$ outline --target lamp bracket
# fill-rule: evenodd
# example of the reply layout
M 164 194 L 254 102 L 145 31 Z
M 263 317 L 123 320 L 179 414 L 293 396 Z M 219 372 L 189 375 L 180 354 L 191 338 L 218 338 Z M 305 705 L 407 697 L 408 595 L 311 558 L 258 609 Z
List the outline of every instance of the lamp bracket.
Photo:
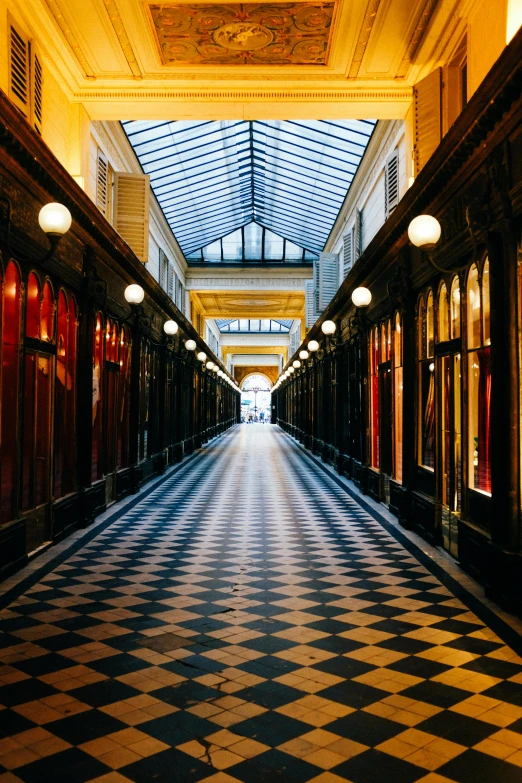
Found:
M 34 264 L 43 265 L 52 258 L 62 238 L 63 234 L 46 234 L 50 247 L 44 255 L 39 258 L 30 258 L 22 256 L 12 247 L 11 242 L 12 214 L 12 208 L 11 201 L 5 197 L 0 197 L 0 242 L 7 251 L 8 255 L 25 265 L 32 265 Z

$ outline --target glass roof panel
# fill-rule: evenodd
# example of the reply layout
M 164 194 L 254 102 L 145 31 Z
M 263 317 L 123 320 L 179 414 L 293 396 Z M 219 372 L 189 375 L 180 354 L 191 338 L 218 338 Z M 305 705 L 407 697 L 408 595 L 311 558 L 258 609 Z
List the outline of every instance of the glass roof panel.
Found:
M 376 124 L 373 120 L 248 121 L 240 120 L 216 121 L 129 121 L 121 123 L 145 173 L 150 175 L 152 188 L 170 226 L 186 256 L 216 262 L 222 260 L 310 260 L 309 252 L 317 254 L 324 246 Z M 218 248 L 215 242 L 223 237 L 227 239 Z M 284 254 L 281 249 L 284 244 L 291 246 Z
M 215 322 L 221 332 L 271 332 L 288 333 L 292 325 L 292 319 L 216 319 Z

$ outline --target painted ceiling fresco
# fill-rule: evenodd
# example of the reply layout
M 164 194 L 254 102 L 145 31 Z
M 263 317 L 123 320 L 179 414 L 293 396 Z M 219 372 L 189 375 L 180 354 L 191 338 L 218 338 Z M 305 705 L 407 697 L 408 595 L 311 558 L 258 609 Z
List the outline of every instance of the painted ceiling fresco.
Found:
M 146 5 L 163 65 L 232 65 L 236 64 L 265 65 L 325 65 L 327 61 L 330 37 L 336 2 L 317 3 L 311 2 L 291 3 L 243 3 L 220 5 L 163 3 Z

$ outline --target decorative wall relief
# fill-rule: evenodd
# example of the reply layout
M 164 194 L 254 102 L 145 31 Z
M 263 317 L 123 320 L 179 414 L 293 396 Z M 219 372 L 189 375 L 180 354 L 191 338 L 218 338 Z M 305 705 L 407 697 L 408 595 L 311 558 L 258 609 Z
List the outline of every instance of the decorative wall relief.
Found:
M 327 61 L 330 36 L 336 2 L 317 3 L 311 2 L 294 3 L 248 3 L 220 5 L 198 4 L 147 3 L 146 7 L 150 17 L 154 36 L 164 65 L 214 65 L 218 64 L 285 65 L 325 65 Z

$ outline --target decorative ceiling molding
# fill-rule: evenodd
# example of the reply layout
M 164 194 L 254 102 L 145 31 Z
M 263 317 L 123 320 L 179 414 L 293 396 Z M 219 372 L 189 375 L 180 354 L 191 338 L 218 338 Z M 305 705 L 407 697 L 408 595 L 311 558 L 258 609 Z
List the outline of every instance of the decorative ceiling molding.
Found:
M 326 65 L 335 6 L 335 2 L 301 2 L 275 4 L 271 2 L 237 3 L 145 3 L 154 39 L 163 65 L 169 66 L 181 64 L 190 65 Z
M 412 95 L 412 88 L 404 88 L 385 90 L 358 89 L 342 90 L 329 90 L 325 89 L 311 90 L 247 90 L 208 90 L 204 89 L 166 90 L 162 91 L 145 89 L 141 91 L 105 89 L 91 90 L 87 89 L 74 93 L 73 100 L 82 102 L 106 100 L 133 100 L 146 101 L 163 100 L 174 101 L 227 101 L 253 100 L 270 102 L 287 100 L 309 102 L 310 100 L 331 102 L 336 101 L 351 102 L 355 101 L 382 102 L 411 101 Z
M 84 74 L 87 79 L 96 79 L 95 71 L 91 66 L 73 33 L 56 1 L 57 0 L 46 0 L 47 5 L 52 15 L 60 29 Z
M 405 78 L 415 58 L 430 22 L 438 2 L 438 0 L 427 0 L 411 38 L 404 56 L 396 74 L 396 78 Z
M 382 0 L 369 0 L 365 15 L 360 30 L 358 39 L 348 73 L 348 78 L 355 79 L 358 75 L 361 65 L 369 40 L 380 4 Z
M 135 79 L 142 79 L 143 75 L 135 56 L 134 51 L 128 36 L 121 16 L 115 0 L 103 0 L 105 6 L 109 17 L 127 62 Z

